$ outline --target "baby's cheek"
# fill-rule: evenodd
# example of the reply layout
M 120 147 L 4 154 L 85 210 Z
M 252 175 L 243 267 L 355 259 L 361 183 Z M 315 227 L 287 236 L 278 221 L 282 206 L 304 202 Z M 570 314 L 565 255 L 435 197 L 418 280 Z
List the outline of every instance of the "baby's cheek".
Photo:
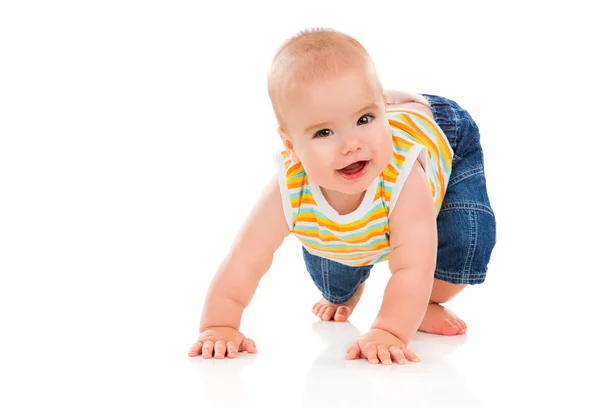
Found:
M 332 169 L 331 158 L 326 158 L 318 154 L 307 157 L 306 161 L 303 161 L 303 166 L 308 175 L 313 178 L 316 183 L 326 187 L 329 183 L 329 177 Z
M 324 162 L 330 162 L 332 157 L 328 157 L 324 149 L 314 148 L 306 151 L 305 158 L 306 163 L 312 167 L 320 166 Z
M 391 159 L 392 152 L 393 148 L 392 143 L 392 137 L 390 132 L 389 136 L 384 132 L 382 136 L 380 137 L 379 142 L 377 147 L 378 151 L 378 153 L 382 159 L 388 160 L 387 159 Z
M 321 172 L 322 170 L 322 164 L 320 164 L 320 162 L 319 157 L 309 156 L 303 161 L 303 166 L 307 172 L 312 173 Z

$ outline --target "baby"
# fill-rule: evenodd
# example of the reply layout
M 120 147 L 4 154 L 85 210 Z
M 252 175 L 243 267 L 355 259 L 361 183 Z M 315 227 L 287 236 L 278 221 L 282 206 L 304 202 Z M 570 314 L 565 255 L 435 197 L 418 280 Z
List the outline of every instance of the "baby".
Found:
M 202 314 L 199 338 L 189 351 L 188 356 L 234 358 L 239 351 L 256 352 L 256 344 L 238 331 L 244 308 L 249 304 L 261 278 L 269 269 L 275 252 L 290 233 L 301 241 L 307 270 L 324 297 L 311 310 L 322 320 L 347 321 L 359 300 L 374 263 L 388 261 L 391 276 L 384 293 L 380 310 L 368 332 L 358 338 L 347 350 L 346 359 L 366 358 L 370 363 L 405 363 L 420 360 L 406 345 L 417 330 L 442 335 L 461 335 L 467 331 L 466 323 L 440 304 L 449 301 L 468 285 L 483 283 L 495 240 L 495 219 L 487 194 L 478 128 L 468 113 L 453 101 L 438 96 L 393 92 L 384 93 L 371 58 L 361 44 L 350 36 L 333 30 L 315 29 L 301 32 L 286 42 L 275 55 L 268 77 L 268 90 L 279 126 L 278 131 L 285 149 L 275 155 L 277 173 L 268 184 L 246 221 L 209 287 Z

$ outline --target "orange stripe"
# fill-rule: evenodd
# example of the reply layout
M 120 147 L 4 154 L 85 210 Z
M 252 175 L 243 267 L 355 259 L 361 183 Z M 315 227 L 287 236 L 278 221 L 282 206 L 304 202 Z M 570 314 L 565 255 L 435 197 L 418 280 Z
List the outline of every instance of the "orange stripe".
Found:
M 316 206 L 317 205 L 312 194 L 305 191 L 302 195 L 301 198 L 302 198 L 301 200 L 302 204 L 311 204 Z
M 397 170 L 395 174 L 388 173 L 390 172 L 386 172 L 383 174 L 383 178 L 384 182 L 387 182 L 392 183 L 396 181 L 398 174 Z
M 412 127 L 417 125 L 413 122 L 407 117 L 404 118 L 412 124 L 412 126 L 406 123 L 398 122 L 394 122 L 394 124 L 398 129 L 407 133 L 417 141 L 418 143 L 423 145 L 436 152 L 437 148 L 432 142 L 418 127 Z
M 442 154 L 446 162 L 451 162 L 451 156 L 450 147 L 446 139 L 438 129 L 435 125 L 432 118 L 420 112 L 408 112 L 404 114 L 413 114 L 423 120 L 428 127 L 433 131 L 436 136 L 439 146 L 442 151 Z
M 332 253 L 354 253 L 363 251 L 367 250 L 374 251 L 384 249 L 390 246 L 387 242 L 378 245 L 367 248 L 354 248 L 356 249 L 348 248 L 326 248 L 325 252 L 326 251 Z M 323 251 L 323 247 L 318 246 L 311 243 L 312 242 L 304 241 L 302 242 L 308 247 Z
M 444 178 L 441 176 L 442 166 L 439 155 L 436 155 L 435 163 L 437 168 L 435 174 L 440 185 L 440 193 L 443 194 L 445 193 Z M 432 146 L 433 151 L 437 151 L 437 147 L 431 141 L 415 123 L 408 117 L 405 118 L 415 127 L 415 131 L 424 139 L 422 144 L 429 146 Z
M 414 145 L 414 143 L 397 136 L 393 136 L 392 138 L 395 145 L 400 146 L 398 147 L 403 147 L 410 150 Z
M 351 258 L 338 256 L 335 256 L 336 259 L 356 260 L 358 260 L 366 258 L 371 257 L 376 253 L 366 253 L 368 254 L 352 256 Z M 321 252 L 323 251 L 321 250 L 320 250 Z
M 332 231 L 341 232 L 350 232 L 358 230 L 379 219 L 387 217 L 385 209 L 382 207 L 373 212 L 369 218 L 347 224 L 338 224 L 317 215 L 313 212 L 303 213 L 297 216 L 296 221 L 298 222 L 317 223 L 318 226 L 325 227 Z
M 373 238 L 379 236 L 383 236 L 385 229 L 386 228 L 382 226 L 371 230 L 368 234 L 353 238 L 346 238 L 342 239 L 334 235 L 329 235 L 325 236 L 321 235 L 318 231 L 313 231 L 295 230 L 294 233 L 298 236 L 306 237 L 311 238 L 318 238 L 322 242 L 326 242 L 331 243 L 335 242 L 351 244 L 357 244 L 364 243 Z M 362 247 L 361 250 L 367 250 L 370 246 L 366 247 Z
M 290 177 L 294 177 L 298 175 L 302 170 L 303 169 L 301 163 L 295 163 L 289 168 L 288 169 L 288 174 L 286 174 Z
M 318 217 L 319 226 L 324 226 L 332 231 L 343 232 L 354 232 L 369 225 L 370 224 L 375 221 L 386 217 L 387 216 L 384 208 L 382 207 L 376 210 L 367 218 L 361 220 L 346 224 L 338 224 L 324 218 Z
M 433 130 L 438 142 L 439 147 L 434 145 L 431 140 L 418 126 L 413 120 L 408 117 L 405 118 L 415 126 L 415 130 L 420 134 L 427 140 L 430 145 L 430 154 L 432 150 L 438 152 L 441 148 L 442 157 L 437 156 L 436 162 L 439 170 L 442 171 L 442 166 L 441 159 L 444 159 L 444 163 L 451 163 L 450 151 L 446 149 L 447 145 L 446 142 L 440 133 L 435 128 L 428 126 L 431 130 Z M 438 180 L 443 181 L 443 180 L 438 171 Z M 424 118 L 423 116 L 416 115 L 419 117 Z M 433 147 L 431 147 L 432 143 Z
M 296 178 L 290 179 L 287 181 L 287 187 L 290 189 L 298 188 L 302 187 L 305 183 L 304 181 L 304 177 L 300 178 Z
M 305 193 L 301 195 L 301 197 L 294 198 L 290 198 L 290 202 L 291 202 L 293 208 L 297 208 L 301 205 L 306 204 L 311 204 L 316 206 L 316 201 L 315 203 L 314 199 L 311 194 L 310 194 Z
M 443 197 L 445 194 L 445 184 L 444 177 L 443 179 L 441 172 L 440 174 L 441 168 L 438 168 L 437 178 L 439 185 L 440 189 L 439 193 L 439 197 Z
M 409 133 L 418 140 L 419 143 L 427 147 L 428 150 L 435 152 L 437 151 L 437 147 L 433 141 L 429 138 L 427 134 L 423 132 L 415 122 L 407 115 L 402 115 L 409 123 L 413 130 L 416 134 Z M 439 162 L 439 157 L 438 160 Z
M 430 126 L 431 130 L 433 131 L 436 136 L 439 148 L 441 151 L 444 161 L 450 164 L 452 160 L 452 154 L 450 148 L 450 146 L 447 140 L 443 135 L 442 133 L 438 131 L 438 129 L 432 126 Z

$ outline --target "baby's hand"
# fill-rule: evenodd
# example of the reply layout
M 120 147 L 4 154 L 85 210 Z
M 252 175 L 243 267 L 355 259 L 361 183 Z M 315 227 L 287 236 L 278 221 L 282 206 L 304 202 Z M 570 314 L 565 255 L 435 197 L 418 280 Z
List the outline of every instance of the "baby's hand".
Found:
M 226 356 L 230 358 L 236 358 L 238 351 L 246 351 L 249 353 L 256 353 L 257 351 L 255 342 L 251 339 L 247 338 L 236 329 L 228 327 L 211 327 L 201 332 L 197 342 L 191 348 L 188 353 L 189 357 L 198 356 L 201 352 L 204 359 L 212 358 L 214 349 L 214 355 L 215 359 L 222 359 Z
M 406 346 L 403 341 L 394 335 L 382 329 L 372 329 L 363 335 L 354 343 L 348 348 L 346 355 L 346 359 L 355 359 L 359 357 L 368 359 L 369 363 L 378 364 L 380 360 L 383 364 L 392 364 L 391 356 L 398 364 L 403 364 L 407 363 L 407 359 L 414 362 L 420 362 L 419 358 L 410 350 Z

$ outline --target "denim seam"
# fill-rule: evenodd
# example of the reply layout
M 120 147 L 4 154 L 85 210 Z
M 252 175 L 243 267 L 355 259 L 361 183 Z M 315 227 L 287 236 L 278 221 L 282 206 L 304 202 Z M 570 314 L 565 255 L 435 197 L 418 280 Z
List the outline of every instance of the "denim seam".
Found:
M 455 273 L 449 272 L 436 268 L 435 273 L 437 278 L 442 277 L 446 280 L 450 280 L 456 284 L 468 284 L 474 282 L 480 282 L 484 280 L 486 275 L 485 273 L 475 274 L 470 274 L 466 275 L 463 273 Z
M 459 130 L 458 118 L 456 110 L 453 106 L 451 110 L 453 114 L 454 122 L 454 127 L 455 125 L 454 131 L 456 135 L 456 147 L 452 149 L 455 154 L 454 153 L 453 161 L 453 165 L 458 163 L 458 162 L 462 160 L 462 158 L 457 155 L 456 151 L 460 143 L 462 137 L 458 130 Z
M 490 215 L 495 218 L 495 216 L 491 208 L 483 204 L 475 202 L 452 202 L 448 203 L 445 203 L 440 210 L 440 214 L 447 211 L 460 209 L 477 211 L 484 212 Z
M 331 296 L 330 294 L 329 277 L 328 267 L 329 263 L 325 258 L 321 257 L 321 270 L 323 282 L 323 294 L 326 298 Z
M 484 173 L 484 170 L 482 166 L 480 166 L 461 173 L 458 175 L 453 179 L 451 179 L 448 186 L 452 186 L 473 176 Z
M 328 287 L 326 294 L 325 292 L 323 293 L 326 300 L 336 304 L 340 304 L 347 301 L 348 300 L 356 293 L 356 289 L 349 293 L 343 296 L 338 296 L 334 295 L 329 292 L 329 284 Z M 364 282 L 368 278 L 368 274 L 362 278 L 357 286 L 357 287 Z M 327 273 L 327 278 L 329 274 L 330 273 Z
M 345 302 L 353 296 L 356 291 L 353 292 L 348 294 L 344 296 L 340 297 L 333 295 L 328 295 L 326 299 L 331 302 L 335 304 L 339 304 Z
M 462 272 L 466 275 L 470 269 L 471 269 L 477 244 L 478 228 L 478 224 L 476 215 L 474 211 L 469 211 L 469 220 L 470 228 L 469 226 L 470 235 L 470 239 L 469 246 L 466 257 Z

